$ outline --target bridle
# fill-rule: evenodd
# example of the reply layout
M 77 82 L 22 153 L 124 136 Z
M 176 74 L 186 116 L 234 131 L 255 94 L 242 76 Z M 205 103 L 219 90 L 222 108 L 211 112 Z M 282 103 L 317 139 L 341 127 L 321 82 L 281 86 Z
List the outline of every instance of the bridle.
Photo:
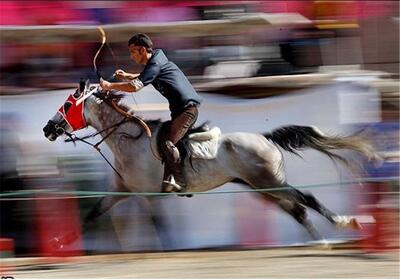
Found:
M 97 151 L 98 151 L 103 158 L 119 177 L 123 180 L 123 177 L 113 165 L 102 152 L 99 146 L 102 143 L 123 124 L 129 122 L 133 122 L 142 128 L 142 132 L 138 136 L 134 137 L 136 139 L 141 137 L 144 131 L 147 137 L 150 141 L 150 148 L 153 154 L 153 156 L 159 160 L 162 160 L 156 154 L 153 149 L 151 143 L 152 134 L 150 129 L 148 125 L 140 118 L 134 115 L 129 113 L 120 107 L 114 99 L 105 94 L 98 92 L 94 92 L 93 95 L 110 106 L 124 117 L 122 120 L 102 130 L 83 137 L 79 137 L 72 133 L 70 133 L 63 129 L 63 132 L 70 138 L 65 140 L 65 142 L 74 142 L 79 141 L 91 146 Z M 98 28 L 100 30 L 102 37 L 102 44 L 96 53 L 93 60 L 93 65 L 97 75 L 100 79 L 102 77 L 97 67 L 96 62 L 98 56 L 102 49 L 106 43 L 106 36 L 103 29 L 100 25 Z M 108 132 L 101 140 L 94 144 L 86 140 L 86 139 L 94 137 L 104 132 Z M 110 49 L 111 53 L 113 52 L 108 44 L 107 45 Z M 55 127 L 60 130 L 60 127 Z

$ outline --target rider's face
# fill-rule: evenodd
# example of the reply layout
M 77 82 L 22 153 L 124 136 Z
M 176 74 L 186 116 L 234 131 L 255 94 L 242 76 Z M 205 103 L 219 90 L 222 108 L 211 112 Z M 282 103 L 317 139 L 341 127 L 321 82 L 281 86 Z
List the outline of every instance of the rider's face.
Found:
M 129 50 L 131 59 L 135 61 L 136 63 L 144 65 L 146 64 L 147 53 L 145 47 L 141 46 L 136 46 L 132 44 L 129 46 Z

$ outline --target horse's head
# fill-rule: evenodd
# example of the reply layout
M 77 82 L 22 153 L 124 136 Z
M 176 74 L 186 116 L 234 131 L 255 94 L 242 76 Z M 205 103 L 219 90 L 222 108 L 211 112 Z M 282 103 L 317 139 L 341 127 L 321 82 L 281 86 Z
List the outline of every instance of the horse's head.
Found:
M 89 80 L 81 80 L 79 84 L 79 88 L 72 94 L 68 97 L 64 104 L 60 107 L 55 115 L 51 118 L 43 129 L 45 137 L 52 141 L 56 140 L 58 136 L 62 135 L 66 132 L 72 132 L 86 127 L 87 125 L 84 116 L 84 102 L 77 104 L 79 99 L 85 96 L 85 94 L 89 89 Z

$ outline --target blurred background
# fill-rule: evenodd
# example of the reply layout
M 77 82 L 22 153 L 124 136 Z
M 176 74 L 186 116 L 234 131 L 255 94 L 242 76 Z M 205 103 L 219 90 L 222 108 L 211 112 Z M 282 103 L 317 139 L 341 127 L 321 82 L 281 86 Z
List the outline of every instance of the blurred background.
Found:
M 82 219 L 99 198 L 88 195 L 59 196 L 40 194 L 40 190 L 107 191 L 114 174 L 94 149 L 78 144 L 65 143 L 60 139 L 51 143 L 42 135 L 42 128 L 78 85 L 79 78 L 90 78 L 92 83 L 99 83 L 93 67 L 93 58 L 101 44 L 100 25 L 106 30 L 108 46 L 100 54 L 97 64 L 103 76 L 111 76 L 115 69 L 121 68 L 129 72 L 140 72 L 141 68 L 129 59 L 127 41 L 135 33 L 147 33 L 152 39 L 156 48 L 162 48 L 168 57 L 180 67 L 204 99 L 198 123 L 208 120 L 223 131 L 265 132 L 288 124 L 315 125 L 327 133 L 342 134 L 366 128 L 372 132 L 377 148 L 389 158 L 379 169 L 365 163 L 368 172 L 362 175 L 375 181 L 361 185 L 347 182 L 356 180 L 347 170 L 337 167 L 321 154 L 311 151 L 304 152 L 304 160 L 284 153 L 288 182 L 300 188 L 316 184 L 330 186 L 308 187 L 325 205 L 340 214 L 366 216 L 373 221 L 366 224 L 361 232 L 335 230 L 325 220 L 311 212 L 312 219 L 326 238 L 335 241 L 359 241 L 359 246 L 380 249 L 398 247 L 399 182 L 399 1 L 320 1 L 0 1 L 0 68 L 0 122 L 1 210 L 0 255 L 5 256 L 26 256 L 95 254 L 125 251 L 148 251 L 234 247 L 238 248 L 302 245 L 311 241 L 305 231 L 273 205 L 264 203 L 253 193 L 196 195 L 192 198 L 173 197 L 155 198 L 132 197 L 118 205 L 96 223 L 73 244 L 56 252 L 46 241 L 63 231 L 79 228 Z M 137 114 L 147 119 L 168 119 L 170 113 L 162 107 L 167 103 L 151 85 L 135 96 Z M 244 190 L 240 185 L 229 183 L 216 191 Z M 93 131 L 89 129 L 77 133 L 83 136 Z M 128 95 L 125 101 L 135 103 Z M 15 191 L 19 196 L 7 195 Z M 104 147 L 110 159 L 111 152 Z

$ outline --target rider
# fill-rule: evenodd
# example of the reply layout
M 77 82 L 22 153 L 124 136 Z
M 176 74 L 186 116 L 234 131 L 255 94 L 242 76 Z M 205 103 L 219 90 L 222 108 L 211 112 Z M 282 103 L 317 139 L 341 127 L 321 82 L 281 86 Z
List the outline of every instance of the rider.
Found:
M 198 116 L 198 107 L 201 103 L 201 99 L 185 75 L 179 68 L 179 67 L 169 60 L 161 49 L 153 49 L 153 44 L 150 38 L 145 34 L 136 34 L 128 40 L 130 56 L 136 63 L 146 66 L 140 74 L 136 74 L 128 73 L 120 69 L 116 70 L 114 74 L 117 79 L 122 82 L 110 82 L 100 79 L 100 86 L 106 90 L 115 90 L 129 92 L 137 92 L 145 86 L 152 84 L 156 90 L 160 92 L 168 101 L 171 114 L 171 121 L 169 129 L 165 134 L 161 147 L 165 160 L 164 175 L 162 185 L 162 189 L 167 192 L 176 191 L 181 191 L 185 188 L 186 184 L 180 164 L 180 154 L 175 145 L 185 135 L 187 131 L 195 122 Z M 175 178 L 180 184 L 175 183 Z

